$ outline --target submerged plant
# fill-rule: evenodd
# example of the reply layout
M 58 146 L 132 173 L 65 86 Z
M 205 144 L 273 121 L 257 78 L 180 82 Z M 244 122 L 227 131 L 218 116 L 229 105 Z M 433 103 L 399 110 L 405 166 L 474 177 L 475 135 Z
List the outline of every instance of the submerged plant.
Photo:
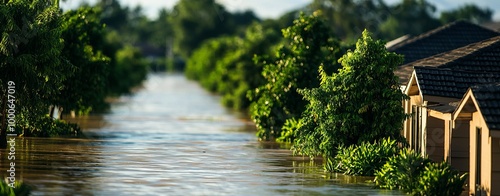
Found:
M 13 188 L 6 183 L 8 182 L 2 181 L 1 180 L 0 187 L 0 195 L 5 196 L 25 196 L 30 195 L 31 191 L 31 187 L 26 184 L 22 182 L 16 181 Z
M 333 159 L 336 155 L 339 146 L 348 146 L 365 142 L 373 142 L 383 138 L 401 139 L 400 131 L 403 126 L 403 121 L 406 117 L 401 102 L 407 97 L 400 91 L 398 79 L 394 74 L 394 70 L 403 60 L 402 56 L 387 51 L 383 42 L 374 40 L 368 31 L 364 31 L 362 37 L 358 40 L 355 50 L 347 52 L 339 61 L 343 67 L 331 76 L 320 67 L 320 76 L 321 80 L 319 88 L 300 89 L 299 93 L 309 102 L 306 109 L 303 113 L 301 121 L 303 124 L 297 132 L 297 137 L 294 143 L 294 148 L 298 153 L 313 156 L 321 155 L 328 159 Z
M 417 187 L 418 181 L 418 177 L 424 169 L 427 164 L 431 162 L 428 158 L 423 157 L 418 153 L 412 150 L 408 149 L 402 149 L 397 156 L 393 156 L 386 162 L 382 168 L 375 173 L 375 182 L 377 186 L 381 188 L 392 189 L 401 189 L 407 191 L 413 190 Z
M 381 169 L 376 172 L 375 182 L 378 187 L 390 189 L 400 189 L 412 195 L 422 195 L 451 196 L 460 195 L 462 191 L 467 177 L 467 174 L 460 175 L 458 171 L 454 170 L 447 162 L 435 163 L 426 157 L 422 157 L 419 153 L 414 152 L 413 150 L 406 149 L 403 150 L 397 155 L 389 159 L 389 160 Z
M 336 164 L 333 169 L 338 172 L 341 172 L 348 175 L 352 175 L 373 176 L 376 170 L 379 170 L 386 163 L 389 158 L 394 156 L 399 150 L 398 144 L 395 139 L 386 138 L 374 143 L 364 142 L 360 145 L 352 145 L 348 147 L 340 147 L 336 156 L 333 163 Z M 327 169 L 332 167 L 328 166 L 327 165 Z
M 463 187 L 467 178 L 467 174 L 460 175 L 458 171 L 454 170 L 449 164 L 445 162 L 439 163 L 431 163 L 426 166 L 424 170 L 419 177 L 419 180 L 416 189 L 411 192 L 415 195 L 430 196 L 434 195 L 437 196 L 457 196 L 461 194 L 463 190 Z

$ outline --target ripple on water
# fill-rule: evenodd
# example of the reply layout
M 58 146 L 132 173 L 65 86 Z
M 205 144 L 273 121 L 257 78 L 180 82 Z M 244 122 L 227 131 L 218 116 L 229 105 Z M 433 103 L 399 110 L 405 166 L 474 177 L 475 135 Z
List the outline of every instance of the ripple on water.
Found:
M 260 143 L 256 141 L 255 132 L 248 120 L 242 119 L 243 115 L 228 111 L 220 106 L 218 97 L 204 91 L 196 84 L 185 79 L 182 75 L 162 74 L 151 74 L 145 83 L 143 89 L 132 96 L 123 97 L 113 104 L 109 113 L 97 116 L 83 117 L 75 120 L 81 123 L 88 138 L 72 139 L 20 138 L 16 148 L 19 159 L 16 164 L 19 177 L 36 187 L 33 195 L 394 195 L 400 192 L 373 189 L 371 184 L 365 184 L 366 178 L 356 178 L 323 173 L 321 163 L 310 162 L 307 158 L 292 156 L 289 150 L 278 149 L 279 145 L 271 143 Z M 7 163 L 2 161 L 2 169 L 6 169 Z M 1 160 L 7 160 L 4 152 Z

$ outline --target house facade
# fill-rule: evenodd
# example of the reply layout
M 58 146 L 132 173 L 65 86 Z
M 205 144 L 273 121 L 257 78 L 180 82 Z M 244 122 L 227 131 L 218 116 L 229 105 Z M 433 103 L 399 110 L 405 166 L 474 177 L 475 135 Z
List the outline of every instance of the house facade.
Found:
M 468 143 L 470 159 L 469 160 L 469 193 L 472 195 L 500 195 L 500 83 L 491 83 L 493 84 L 473 86 L 469 89 L 453 114 L 453 119 L 460 119 L 469 122 L 469 139 Z
M 403 92 L 411 98 L 403 102 L 404 110 L 412 116 L 405 121 L 402 133 L 409 143 L 411 148 L 435 161 L 446 161 L 462 173 L 469 172 L 468 188 L 469 192 L 474 195 L 500 195 L 500 183 L 499 169 L 500 165 L 500 144 L 497 136 L 496 127 L 487 123 L 489 119 L 496 119 L 500 120 L 500 116 L 491 115 L 491 109 L 496 104 L 500 109 L 500 102 L 485 102 L 481 105 L 477 98 L 492 97 L 481 94 L 481 88 L 477 87 L 500 83 L 500 36 L 498 36 L 410 63 L 402 67 L 412 70 Z

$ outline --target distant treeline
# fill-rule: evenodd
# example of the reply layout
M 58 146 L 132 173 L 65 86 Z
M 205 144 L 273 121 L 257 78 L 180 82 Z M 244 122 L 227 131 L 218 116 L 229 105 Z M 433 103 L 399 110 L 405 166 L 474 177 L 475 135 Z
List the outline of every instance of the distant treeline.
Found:
M 186 62 L 185 73 L 189 78 L 200 81 L 202 85 L 211 91 L 219 93 L 223 96 L 223 104 L 236 109 L 248 109 L 253 92 L 246 96 L 248 90 L 253 90 L 265 83 L 265 77 L 271 77 L 265 67 L 269 64 L 280 63 L 291 52 L 296 49 L 294 43 L 305 42 L 310 47 L 320 47 L 313 44 L 323 44 L 323 48 L 333 47 L 331 39 L 340 44 L 338 49 L 343 52 L 352 47 L 364 29 L 369 30 L 374 38 L 388 41 L 407 34 L 416 35 L 453 21 L 462 19 L 478 23 L 491 22 L 493 11 L 487 8 L 480 8 L 472 4 L 467 4 L 454 10 L 447 11 L 440 13 L 440 17 L 436 19 L 436 8 L 430 2 L 423 0 L 403 0 L 398 3 L 389 5 L 382 0 L 345 1 L 341 0 L 315 0 L 304 8 L 287 13 L 277 19 L 271 19 L 263 20 L 259 19 L 250 11 L 242 13 L 230 13 L 225 11 L 224 7 L 213 0 L 202 0 L 196 1 L 180 0 L 170 12 L 164 11 L 158 20 L 165 16 L 165 26 L 170 26 L 173 30 L 169 36 L 174 40 L 173 45 L 175 54 L 180 54 L 179 58 Z M 323 27 L 307 35 L 301 40 L 297 40 L 297 36 L 289 34 L 286 28 L 292 26 L 294 20 L 298 18 L 301 12 L 308 15 L 316 11 L 320 11 Z M 301 67 L 318 66 L 318 63 L 336 64 L 336 59 L 326 59 L 321 57 L 322 53 L 318 53 L 315 59 L 293 59 L 293 63 L 300 63 Z M 292 85 L 286 97 L 295 97 L 296 91 Z M 301 98 L 292 101 L 302 107 Z M 328 39 L 318 40 L 328 31 Z M 305 78 L 318 77 L 310 72 Z M 326 71 L 330 73 L 336 69 L 327 67 Z M 317 69 L 312 68 L 306 71 L 317 73 Z M 289 107 L 288 112 L 294 113 L 294 109 Z M 311 43 L 306 39 L 317 39 Z M 287 76 L 292 80 L 298 80 L 292 76 Z M 303 24 L 307 29 L 309 24 Z
M 289 115 L 296 116 L 303 104 L 301 98 L 296 98 L 296 88 L 301 88 L 301 81 L 285 72 L 276 74 L 273 69 L 283 69 L 291 64 L 307 67 L 307 74 L 304 78 L 316 81 L 311 72 L 317 73 L 318 63 L 339 66 L 335 58 L 324 55 L 335 51 L 343 52 L 350 48 L 365 28 L 371 31 L 376 39 L 389 40 L 407 34 L 417 34 L 458 19 L 464 19 L 479 23 L 491 21 L 493 11 L 470 4 L 443 13 L 436 19 L 435 6 L 424 0 L 405 0 L 389 6 L 381 0 L 347 1 L 335 0 L 316 0 L 304 8 L 287 13 L 276 19 L 261 20 L 251 11 L 231 13 L 214 0 L 181 0 L 171 9 L 162 9 L 156 19 L 148 19 L 140 6 L 132 8 L 120 5 L 119 0 L 99 0 L 95 5 L 83 5 L 78 9 L 63 13 L 55 1 L 6 0 L 1 3 L 0 10 L 0 29 L 2 36 L 0 43 L 0 74 L 2 97 L 2 108 L 7 107 L 6 90 L 8 81 L 14 81 L 16 85 L 17 132 L 29 135 L 64 135 L 64 130 L 78 130 L 75 126 L 59 129 L 53 128 L 66 123 L 51 120 L 52 112 L 48 108 L 62 108 L 64 113 L 74 112 L 80 114 L 106 110 L 105 98 L 130 92 L 131 88 L 138 85 L 145 79 L 148 70 L 184 70 L 189 78 L 199 80 L 204 87 L 223 96 L 224 105 L 245 111 L 258 96 L 278 96 L 279 99 L 295 99 L 284 102 L 298 103 L 291 108 L 279 109 L 268 108 L 274 112 L 278 112 L 279 119 L 267 119 L 274 129 L 279 129 Z M 303 40 L 289 30 L 301 11 L 310 16 L 316 9 L 321 11 L 322 26 L 318 27 L 300 20 L 294 25 L 301 25 L 305 28 L 320 28 L 312 33 L 299 34 Z M 308 47 L 319 49 L 315 59 L 302 59 L 298 44 L 303 42 Z M 282 83 L 271 86 L 279 91 L 282 85 L 289 85 L 281 91 L 291 94 L 285 96 L 275 92 L 262 95 L 262 89 L 269 81 Z M 2 131 L 6 130 L 5 113 L 2 113 Z M 330 74 L 337 69 L 325 65 L 325 71 Z M 338 43 L 338 48 L 331 47 L 333 43 Z M 324 32 L 329 35 L 322 38 Z

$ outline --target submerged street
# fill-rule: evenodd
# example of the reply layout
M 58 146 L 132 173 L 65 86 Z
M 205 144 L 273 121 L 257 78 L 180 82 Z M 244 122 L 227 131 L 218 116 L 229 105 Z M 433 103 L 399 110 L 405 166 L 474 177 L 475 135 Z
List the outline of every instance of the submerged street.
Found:
M 83 117 L 77 120 L 87 137 L 80 139 L 50 138 L 17 138 L 16 143 L 16 177 L 34 186 L 33 195 L 401 195 L 401 192 L 375 189 L 372 184 L 365 183 L 372 178 L 354 177 L 324 173 L 320 162 L 314 163 L 303 157 L 293 157 L 291 151 L 279 148 L 278 144 L 257 142 L 254 125 L 241 114 L 229 111 L 219 104 L 219 97 L 206 92 L 194 82 L 188 81 L 183 75 L 173 74 L 150 74 L 141 89 L 133 95 L 122 97 L 113 104 L 109 113 L 97 116 Z M 8 162 L 2 162 L 3 171 L 8 170 Z M 8 155 L 5 150 L 0 160 L 6 160 Z

